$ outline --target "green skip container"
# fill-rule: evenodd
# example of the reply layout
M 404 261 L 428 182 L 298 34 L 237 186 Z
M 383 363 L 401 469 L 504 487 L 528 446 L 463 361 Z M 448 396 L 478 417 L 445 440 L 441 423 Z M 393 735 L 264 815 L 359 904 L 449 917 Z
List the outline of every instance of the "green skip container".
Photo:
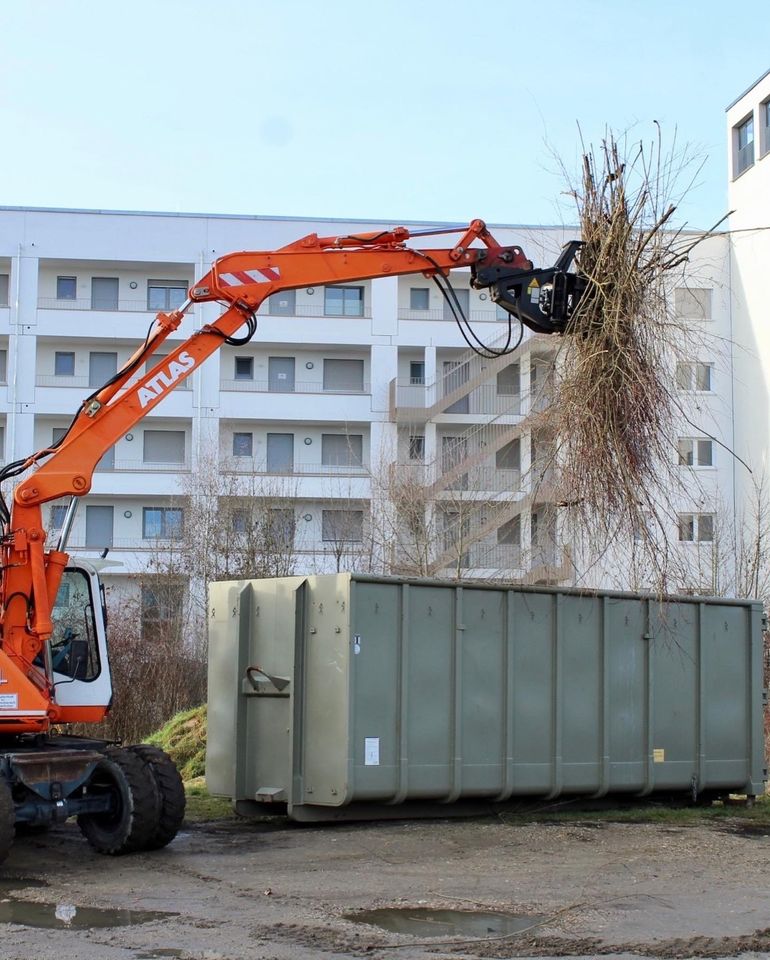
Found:
M 763 610 L 759 602 L 641 595 L 339 574 L 214 583 L 209 591 L 209 699 L 206 773 L 209 792 L 231 798 L 244 815 L 280 809 L 302 821 L 463 812 L 475 806 L 527 797 L 675 794 L 707 798 L 736 792 L 753 796 L 764 792 L 762 652 Z

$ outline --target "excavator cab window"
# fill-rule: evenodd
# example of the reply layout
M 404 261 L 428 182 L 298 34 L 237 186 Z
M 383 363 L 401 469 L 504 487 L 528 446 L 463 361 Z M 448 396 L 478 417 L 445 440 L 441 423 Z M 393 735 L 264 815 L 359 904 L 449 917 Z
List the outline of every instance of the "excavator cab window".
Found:
M 98 676 L 101 668 L 98 649 L 90 584 L 86 575 L 79 569 L 66 569 L 63 575 L 53 610 L 53 633 L 50 641 L 52 662 L 54 673 L 75 680 L 91 681 Z

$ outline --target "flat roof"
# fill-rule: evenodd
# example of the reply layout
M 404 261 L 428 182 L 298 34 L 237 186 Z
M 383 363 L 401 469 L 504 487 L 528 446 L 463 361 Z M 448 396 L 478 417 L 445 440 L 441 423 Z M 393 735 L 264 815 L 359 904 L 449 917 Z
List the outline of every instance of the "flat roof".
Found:
M 27 213 L 39 213 L 132 216 L 175 218 L 225 219 L 252 221 L 273 221 L 319 223 L 359 223 L 363 225 L 389 223 L 394 225 L 409 224 L 416 226 L 458 228 L 467 227 L 469 221 L 451 221 L 380 218 L 305 216 L 184 212 L 176 212 L 88 208 L 67 208 L 0 205 L 0 211 Z M 485 221 L 488 226 L 502 228 L 542 230 L 576 230 L 576 225 L 550 224 L 533 224 L 509 223 Z
M 770 69 L 769 69 L 746 89 L 724 109 L 728 111 L 740 101 L 744 97 L 749 93 L 770 74 Z

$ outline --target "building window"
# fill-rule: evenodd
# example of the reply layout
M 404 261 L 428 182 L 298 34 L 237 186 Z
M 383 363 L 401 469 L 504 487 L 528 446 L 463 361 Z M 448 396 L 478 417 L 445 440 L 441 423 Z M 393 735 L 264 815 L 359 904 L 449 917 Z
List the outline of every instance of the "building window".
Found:
M 270 508 L 268 512 L 266 535 L 268 539 L 267 547 L 279 552 L 290 550 L 294 544 L 296 522 L 294 510 L 290 508 Z
M 410 310 L 428 311 L 429 307 L 429 288 L 410 288 Z
M 363 542 L 363 510 L 333 509 L 324 509 L 322 513 L 322 541 L 327 542 Z
M 151 586 L 144 583 L 141 588 L 141 630 L 143 640 L 180 638 L 183 617 L 185 588 L 183 584 L 172 582 L 159 584 Z
M 502 470 L 507 470 L 520 471 L 521 467 L 520 448 L 520 439 L 516 438 L 500 448 L 496 451 L 496 468 Z
M 68 352 L 56 351 L 54 359 L 54 374 L 57 376 L 65 376 L 69 377 L 74 376 L 75 368 L 75 352 Z
M 678 539 L 682 542 L 714 542 L 714 514 L 707 513 L 699 514 L 688 514 L 678 515 Z
M 713 466 L 713 444 L 711 440 L 694 438 L 680 438 L 678 442 L 678 464 L 682 466 L 709 467 Z
M 734 128 L 734 137 L 735 151 L 733 176 L 737 177 L 754 164 L 754 123 L 752 115 Z
M 234 364 L 234 378 L 237 380 L 253 380 L 254 362 L 253 357 L 235 357 Z
M 712 320 L 712 298 L 713 290 L 709 288 L 697 288 L 688 287 L 675 289 L 675 313 L 679 319 Z
M 143 539 L 180 539 L 182 535 L 183 523 L 183 512 L 181 508 L 149 507 L 151 508 L 143 508 Z
M 517 363 L 511 363 L 497 374 L 497 394 L 500 396 L 516 396 L 520 394 L 520 365 Z
M 183 465 L 185 461 L 185 431 L 163 430 L 153 430 L 145 429 L 143 439 L 143 459 L 145 463 L 154 463 Z
M 761 155 L 763 156 L 770 152 L 770 99 L 760 104 L 760 120 L 761 140 L 762 144 Z
M 497 529 L 497 540 L 498 544 L 521 546 L 521 515 L 516 515 Z
M 49 525 L 52 530 L 61 530 L 68 509 L 66 504 L 53 504 L 50 509 L 50 514 Z
M 0 383 L 7 383 L 7 351 L 4 349 L 0 351 Z
M 233 456 L 238 457 L 253 457 L 253 434 L 250 432 L 234 432 L 233 437 Z
M 411 361 L 409 366 L 410 372 L 409 379 L 410 385 L 425 385 L 425 365 L 424 361 Z
M 9 302 L 9 274 L 0 274 L 0 306 L 8 306 Z
M 414 435 L 409 437 L 409 461 L 424 461 L 425 455 L 425 435 Z
M 712 392 L 712 364 L 696 362 L 679 362 L 676 368 L 676 384 L 678 390 L 683 391 Z
M 336 466 L 361 467 L 363 462 L 363 436 L 346 434 L 322 434 L 322 465 Z
M 187 296 L 188 287 L 184 280 L 147 280 L 147 309 L 153 311 L 167 311 L 176 309 L 183 303 Z
M 364 288 L 356 286 L 327 286 L 325 290 L 324 311 L 326 316 L 352 316 L 359 317 L 363 316 L 364 294 Z
M 236 534 L 245 534 L 247 531 L 247 511 L 242 508 L 235 508 L 232 513 L 232 532 Z
M 66 276 L 58 276 L 56 283 L 56 299 L 61 300 L 76 300 L 76 293 L 77 281 L 76 277 Z
M 364 361 L 355 359 L 323 359 L 323 387 L 324 391 L 349 392 L 364 392 Z

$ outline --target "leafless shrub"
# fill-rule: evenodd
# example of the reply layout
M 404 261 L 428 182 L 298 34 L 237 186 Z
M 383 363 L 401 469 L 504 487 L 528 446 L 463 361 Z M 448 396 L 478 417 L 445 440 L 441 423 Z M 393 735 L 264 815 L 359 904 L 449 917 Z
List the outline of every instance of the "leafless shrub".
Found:
M 571 191 L 576 203 L 583 243 L 577 265 L 589 283 L 571 319 L 556 361 L 558 371 L 552 404 L 545 415 L 556 437 L 561 496 L 589 539 L 595 543 L 621 535 L 655 549 L 661 560 L 659 532 L 671 522 L 665 495 L 678 483 L 675 476 L 676 418 L 682 412 L 676 397 L 673 368 L 691 334 L 675 315 L 669 293 L 692 249 L 705 235 L 685 235 L 670 225 L 676 207 L 672 195 L 689 159 L 672 148 L 668 153 L 659 136 L 653 143 L 628 145 L 609 134 L 598 149 L 585 150 L 581 183 Z

